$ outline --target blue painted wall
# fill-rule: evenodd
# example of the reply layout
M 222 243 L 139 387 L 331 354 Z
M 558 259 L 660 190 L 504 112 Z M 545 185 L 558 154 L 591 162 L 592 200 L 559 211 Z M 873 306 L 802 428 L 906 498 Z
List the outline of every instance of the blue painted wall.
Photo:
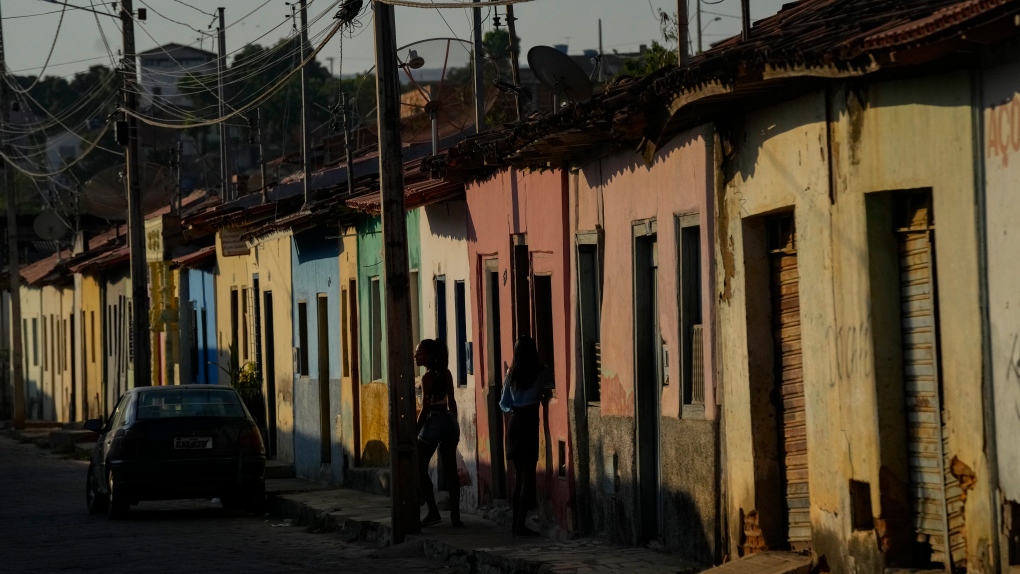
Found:
M 340 413 L 341 373 L 339 255 L 340 251 L 339 232 L 335 227 L 311 230 L 295 236 L 292 242 L 292 285 L 293 347 L 300 348 L 299 302 L 307 302 L 307 338 L 308 376 L 300 376 L 300 370 L 295 363 L 294 393 L 295 471 L 299 477 L 312 479 L 326 479 L 335 484 L 343 484 L 346 461 L 351 459 L 352 453 L 345 453 L 336 435 L 337 420 Z M 329 435 L 331 458 L 328 476 L 320 476 L 322 469 L 320 421 L 320 390 L 318 302 L 320 293 L 326 296 L 329 369 L 328 375 L 329 395 Z M 295 352 L 295 361 L 300 356 Z
M 198 322 L 197 326 L 198 338 L 198 364 L 193 366 L 194 372 L 194 382 L 201 384 L 218 384 L 220 371 L 216 364 L 218 350 L 216 344 L 216 316 L 214 278 L 212 270 L 208 269 L 189 269 L 189 298 L 196 312 Z M 203 325 L 203 315 L 205 320 Z

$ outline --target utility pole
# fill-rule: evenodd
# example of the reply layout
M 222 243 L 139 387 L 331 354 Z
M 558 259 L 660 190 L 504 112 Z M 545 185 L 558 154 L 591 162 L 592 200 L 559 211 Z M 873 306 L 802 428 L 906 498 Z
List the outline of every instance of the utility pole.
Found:
M 697 49 L 699 54 L 703 52 L 703 40 L 702 19 L 701 0 L 695 0 L 696 6 L 696 23 L 698 34 L 698 38 Z
M 677 16 L 678 36 L 678 64 L 682 65 L 686 63 L 689 57 L 688 50 L 689 36 L 690 32 L 689 27 L 689 21 L 687 5 L 687 0 L 677 0 L 678 6 Z
M 352 132 L 352 126 L 353 120 L 349 103 L 346 92 L 341 88 L 342 107 L 345 142 L 345 152 L 347 168 L 346 172 L 348 188 L 348 195 L 352 195 L 354 190 L 354 170 L 353 155 Z
M 330 75 L 334 77 L 334 62 L 335 58 L 333 57 L 326 57 L 325 59 L 329 62 Z
M 749 0 L 741 0 L 742 30 L 741 40 L 746 41 L 750 39 L 751 20 L 749 4 Z
M 177 191 L 177 200 L 176 213 L 178 216 L 182 215 L 183 197 L 182 164 L 183 148 L 182 140 L 178 139 L 176 150 L 176 169 Z
M 516 86 L 520 86 L 519 55 L 519 47 L 517 43 L 514 9 L 512 4 L 506 5 L 506 14 L 509 36 L 509 48 L 511 61 L 512 81 Z M 523 98 L 519 95 L 516 96 L 517 108 L 517 119 L 520 120 L 524 118 L 525 114 Z
M 262 204 L 267 203 L 269 190 L 267 177 L 266 160 L 264 144 L 264 138 L 262 114 L 262 110 L 260 106 L 257 110 L 257 126 L 258 134 L 259 156 L 260 173 L 262 185 Z
M 217 31 L 218 35 L 217 41 L 218 57 L 217 61 L 218 95 L 218 108 L 219 118 L 226 117 L 225 85 L 226 67 L 225 26 L 224 8 L 219 6 L 218 11 L 219 26 Z M 219 126 L 220 176 L 222 183 L 222 191 L 221 196 L 224 202 L 234 199 L 229 180 L 229 159 L 227 150 L 229 133 L 229 127 L 226 121 L 220 121 Z
M 122 62 L 124 109 L 127 128 L 127 145 L 125 151 L 128 206 L 128 217 L 132 299 L 133 313 L 131 332 L 134 343 L 134 386 L 151 386 L 152 375 L 150 360 L 151 344 L 150 340 L 147 265 L 144 238 L 144 216 L 140 186 L 139 163 L 138 121 L 132 114 L 137 109 L 136 58 L 134 31 L 133 0 L 121 0 L 119 5 L 123 36 L 123 58 Z
M 599 53 L 600 58 L 604 58 L 599 67 L 599 72 L 598 79 L 599 83 L 604 83 L 605 69 L 604 55 L 603 44 L 603 37 L 602 20 L 601 17 L 598 21 L 598 31 Z
M 374 2 L 374 26 L 375 30 L 382 217 L 385 299 L 387 318 L 386 340 L 390 411 L 389 419 L 392 535 L 394 544 L 403 543 L 406 535 L 420 532 L 419 512 L 414 377 L 409 288 L 407 238 L 399 106 L 400 89 L 396 45 L 394 7 L 384 2 Z
M 310 102 L 309 91 L 309 78 L 308 65 L 304 65 L 305 61 L 308 56 L 308 40 L 306 0 L 300 0 L 300 40 L 301 44 L 300 55 L 302 66 L 300 74 L 301 88 L 301 115 L 303 183 L 305 208 L 310 208 L 312 202 L 311 195 L 312 190 L 311 183 L 311 154 L 313 153 L 309 121 L 309 108 Z
M 17 222 L 17 200 L 12 177 L 12 168 L 4 161 L 0 161 L 2 172 L 2 182 L 7 202 L 8 244 L 8 257 L 10 292 L 11 349 L 10 360 L 12 370 L 13 394 L 13 425 L 18 430 L 24 429 L 26 420 L 24 386 L 23 359 L 23 345 L 21 323 L 20 281 L 18 251 Z M 0 145 L 7 157 L 12 157 L 6 135 L 10 108 L 7 83 L 0 77 Z M 0 17 L 0 75 L 5 75 L 7 69 L 3 36 L 2 19 Z
M 474 76 L 475 116 L 476 133 L 480 133 L 486 129 L 486 106 L 484 86 L 484 64 L 481 8 L 473 8 L 472 13 L 473 36 Z M 482 0 L 473 0 L 476 4 Z

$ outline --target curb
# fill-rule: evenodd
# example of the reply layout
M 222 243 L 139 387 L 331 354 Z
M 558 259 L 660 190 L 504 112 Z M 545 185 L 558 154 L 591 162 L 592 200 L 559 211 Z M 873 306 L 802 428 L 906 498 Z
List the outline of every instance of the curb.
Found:
M 392 532 L 390 527 L 377 522 L 369 521 L 361 521 L 339 516 L 329 512 L 315 509 L 298 501 L 289 499 L 282 493 L 267 493 L 267 504 L 271 512 L 293 519 L 298 524 L 310 525 L 335 531 L 347 542 L 369 542 L 381 547 L 392 545 Z

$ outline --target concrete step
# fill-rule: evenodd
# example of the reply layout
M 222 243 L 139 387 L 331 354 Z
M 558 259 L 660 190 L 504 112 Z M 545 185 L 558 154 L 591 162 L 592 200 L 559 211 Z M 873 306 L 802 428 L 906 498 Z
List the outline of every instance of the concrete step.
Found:
M 75 444 L 75 454 L 81 457 L 86 457 L 90 456 L 93 449 L 96 443 L 94 442 L 80 442 Z
M 812 564 L 811 557 L 790 552 L 774 552 L 768 551 L 744 557 L 705 571 L 703 574 L 809 574 Z
M 266 464 L 265 475 L 265 479 L 287 479 L 296 477 L 294 465 L 286 462 L 274 460 L 267 460 Z
M 92 431 L 84 430 L 76 430 L 60 429 L 62 430 L 51 431 L 48 438 L 49 444 L 49 448 L 57 452 L 66 453 L 70 453 L 75 451 L 75 446 L 79 443 L 94 443 L 98 439 L 98 435 Z
M 388 497 L 390 494 L 390 472 L 388 468 L 370 468 L 360 467 L 347 470 L 347 487 L 355 490 Z

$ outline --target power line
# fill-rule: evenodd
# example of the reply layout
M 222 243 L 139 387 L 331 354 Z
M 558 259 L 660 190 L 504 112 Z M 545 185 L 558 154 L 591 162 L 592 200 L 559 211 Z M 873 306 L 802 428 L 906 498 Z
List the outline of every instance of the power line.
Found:
M 337 22 L 330 30 L 328 35 L 318 47 L 310 53 L 306 59 L 294 70 L 289 73 L 284 79 L 266 90 L 247 105 L 222 117 L 193 123 L 186 125 L 176 124 L 159 121 L 145 116 L 135 111 L 121 108 L 123 112 L 149 125 L 171 129 L 184 129 L 211 126 L 230 119 L 253 109 L 271 97 L 302 69 L 313 61 L 318 54 L 339 31 L 344 26 L 344 22 Z
M 41 71 L 34 81 L 25 91 L 29 90 L 35 87 L 42 78 L 45 71 L 48 67 L 58 40 L 67 6 L 65 4 L 60 11 L 60 17 L 58 23 L 48 54 Z M 22 91 L 17 87 L 11 87 L 16 92 Z
M 0 19 L 1 20 L 9 20 L 27 18 L 35 17 L 63 12 L 63 10 L 56 10 L 52 11 L 39 13 L 23 15 L 11 16 L 7 16 Z
M 181 0 L 173 0 L 176 2 L 197 11 L 202 14 L 212 17 L 214 17 L 214 15 L 210 13 L 204 11 L 188 3 Z

